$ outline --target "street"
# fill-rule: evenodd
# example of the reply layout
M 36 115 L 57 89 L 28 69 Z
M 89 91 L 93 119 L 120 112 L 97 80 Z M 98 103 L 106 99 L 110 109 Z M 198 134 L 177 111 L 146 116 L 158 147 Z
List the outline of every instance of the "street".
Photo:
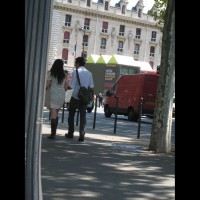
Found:
M 114 135 L 114 129 L 115 116 L 113 115 L 112 114 L 111 118 L 105 118 L 103 108 L 101 108 L 97 107 L 96 117 L 95 126 L 94 125 L 94 108 L 91 113 L 87 113 L 87 122 L 86 129 L 88 128 L 93 129 L 94 126 L 96 130 L 99 130 L 109 132 L 113 132 Z M 123 134 L 123 135 L 128 137 L 132 137 L 136 140 L 138 133 L 138 122 L 134 122 L 128 121 L 128 120 L 127 116 L 119 115 L 118 115 L 117 119 L 116 132 L 115 134 Z M 140 137 L 138 138 L 149 141 L 151 133 L 151 130 L 153 119 L 150 118 L 145 116 L 142 116 L 141 120 L 140 133 Z M 173 117 L 172 122 L 171 143 L 175 145 L 175 117 L 174 119 Z M 49 121 L 49 112 L 45 107 L 44 109 L 44 114 L 43 118 L 45 119 L 45 123 Z M 67 124 L 68 112 L 65 108 L 64 112 L 64 116 L 63 123 L 64 126 L 66 123 L 66 132 L 67 130 Z M 62 108 L 59 112 L 59 123 L 62 123 Z M 77 115 L 75 115 L 75 124 L 76 126 Z

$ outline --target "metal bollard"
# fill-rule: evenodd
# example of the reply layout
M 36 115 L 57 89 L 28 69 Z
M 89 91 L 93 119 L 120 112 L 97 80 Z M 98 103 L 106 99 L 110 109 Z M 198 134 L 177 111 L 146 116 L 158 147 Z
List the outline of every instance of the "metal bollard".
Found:
M 78 126 L 79 116 L 80 110 L 78 108 L 77 113 L 76 126 Z
M 114 135 L 116 133 L 117 119 L 118 103 L 118 98 L 119 100 L 118 96 L 115 96 L 116 102 L 115 112 L 115 116 L 114 129 Z
M 140 137 L 140 131 L 141 123 L 142 109 L 143 98 L 140 99 L 139 110 L 138 123 L 138 128 L 137 139 L 141 138 Z
M 93 125 L 93 129 L 95 129 L 96 121 L 96 117 L 97 103 L 97 98 L 96 96 L 95 103 L 95 109 L 94 114 Z
M 63 104 L 62 113 L 62 124 L 64 120 L 64 111 L 65 103 Z

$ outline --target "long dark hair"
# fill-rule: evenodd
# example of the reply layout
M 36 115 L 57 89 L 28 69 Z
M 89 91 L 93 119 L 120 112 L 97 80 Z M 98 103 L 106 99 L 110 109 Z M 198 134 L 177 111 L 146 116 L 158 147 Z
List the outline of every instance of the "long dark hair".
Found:
M 57 78 L 58 82 L 58 84 L 62 84 L 63 81 L 66 75 L 65 74 L 63 66 L 64 64 L 62 59 L 56 59 L 53 64 L 51 70 L 50 68 L 51 76 L 52 76 L 56 78 Z

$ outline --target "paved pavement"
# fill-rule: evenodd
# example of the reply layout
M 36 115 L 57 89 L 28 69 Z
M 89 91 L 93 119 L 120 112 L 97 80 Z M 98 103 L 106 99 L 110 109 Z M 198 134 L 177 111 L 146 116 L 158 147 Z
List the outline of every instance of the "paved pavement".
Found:
M 59 123 L 57 133 L 56 140 L 51 140 L 46 137 L 50 132 L 50 124 L 47 122 L 43 124 L 42 133 L 42 145 L 41 168 L 43 200 L 130 200 L 175 200 L 175 154 L 174 150 L 168 154 L 155 154 L 147 150 L 148 146 L 148 141 L 134 138 L 120 133 L 116 134 L 109 132 L 88 128 L 86 132 L 85 141 L 82 143 L 78 142 L 78 129 L 75 125 L 76 130 L 74 139 L 66 139 L 64 135 L 67 131 L 67 127 L 66 123 Z

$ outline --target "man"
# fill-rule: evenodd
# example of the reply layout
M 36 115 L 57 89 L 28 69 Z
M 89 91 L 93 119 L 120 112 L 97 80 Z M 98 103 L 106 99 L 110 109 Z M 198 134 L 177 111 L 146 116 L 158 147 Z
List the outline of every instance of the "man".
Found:
M 76 71 L 75 69 L 72 73 L 72 78 L 71 82 L 68 87 L 68 89 L 73 89 L 72 98 L 71 96 L 69 107 L 68 126 L 68 133 L 65 134 L 65 137 L 72 139 L 74 135 L 74 118 L 76 111 L 76 109 L 79 109 L 80 113 L 80 120 L 79 133 L 79 137 L 78 141 L 83 142 L 84 140 L 85 131 L 86 121 L 86 111 L 87 105 L 81 103 L 81 102 L 78 97 L 78 93 L 80 88 L 77 77 L 76 70 L 78 70 L 80 81 L 81 86 L 83 86 L 92 90 L 93 92 L 94 86 L 93 77 L 91 72 L 89 71 L 84 67 L 85 63 L 85 59 L 82 57 L 78 57 L 75 59 L 75 63 Z
M 104 106 L 103 105 L 103 103 L 102 105 L 103 101 L 103 97 L 101 93 L 99 93 L 99 108 Z

